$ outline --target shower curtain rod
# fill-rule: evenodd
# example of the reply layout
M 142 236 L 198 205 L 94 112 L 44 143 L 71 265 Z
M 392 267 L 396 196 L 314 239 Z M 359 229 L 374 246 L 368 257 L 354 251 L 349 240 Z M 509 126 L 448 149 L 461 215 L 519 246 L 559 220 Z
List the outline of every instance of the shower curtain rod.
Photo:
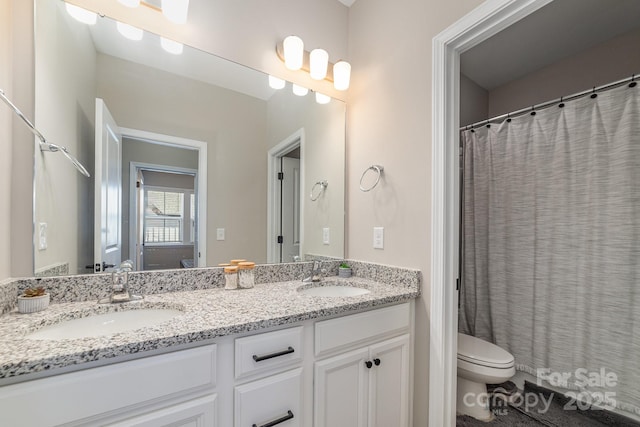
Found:
M 504 114 L 480 121 L 473 124 L 460 127 L 460 131 L 471 130 L 481 127 L 506 118 L 511 118 L 519 116 L 529 112 L 535 115 L 535 111 L 542 109 L 561 103 L 579 98 L 591 94 L 593 98 L 597 92 L 601 92 L 629 83 L 631 88 L 637 84 L 635 80 L 636 73 L 632 75 L 632 76 L 610 83 L 564 97 L 528 107 L 512 112 Z

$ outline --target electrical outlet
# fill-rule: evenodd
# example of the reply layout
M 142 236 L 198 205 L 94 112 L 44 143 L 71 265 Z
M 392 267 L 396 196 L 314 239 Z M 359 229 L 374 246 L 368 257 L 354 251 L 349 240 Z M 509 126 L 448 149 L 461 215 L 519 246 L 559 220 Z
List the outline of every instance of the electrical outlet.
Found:
M 217 228 L 216 231 L 216 239 L 219 241 L 224 241 L 225 239 L 225 229 L 223 228 Z
M 376 249 L 383 249 L 384 247 L 384 228 L 382 227 L 374 227 L 373 230 L 373 248 Z
M 40 223 L 39 222 L 38 227 L 39 244 L 38 246 L 39 250 L 46 250 L 48 246 L 47 239 L 47 223 Z
M 325 245 L 329 245 L 330 243 L 330 229 L 327 227 L 326 227 L 322 229 L 323 243 Z

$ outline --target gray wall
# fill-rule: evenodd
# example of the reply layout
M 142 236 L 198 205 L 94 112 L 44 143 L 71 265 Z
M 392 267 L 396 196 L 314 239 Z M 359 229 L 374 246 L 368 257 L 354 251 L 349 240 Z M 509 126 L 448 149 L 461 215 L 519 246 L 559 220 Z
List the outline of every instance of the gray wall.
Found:
M 477 84 L 466 76 L 462 74 L 460 76 L 460 125 L 463 126 L 473 124 L 488 118 L 489 96 L 489 92 Z

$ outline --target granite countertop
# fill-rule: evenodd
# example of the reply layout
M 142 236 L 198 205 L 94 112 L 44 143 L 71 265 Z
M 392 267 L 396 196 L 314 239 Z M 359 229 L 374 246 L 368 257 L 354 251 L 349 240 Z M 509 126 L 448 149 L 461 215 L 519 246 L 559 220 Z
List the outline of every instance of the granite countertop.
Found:
M 258 284 L 252 289 L 225 290 L 221 288 L 162 293 L 147 295 L 139 302 L 99 305 L 94 301 L 53 303 L 45 311 L 29 314 L 22 314 L 14 310 L 0 317 L 0 384 L 31 378 L 34 373 L 53 375 L 57 369 L 75 367 L 81 364 L 112 359 L 116 362 L 137 353 L 152 351 L 171 351 L 171 347 L 190 344 L 219 337 L 334 315 L 346 314 L 387 304 L 404 302 L 420 295 L 419 285 L 412 286 L 383 283 L 363 278 L 340 279 L 331 276 L 324 281 L 348 282 L 352 285 L 369 289 L 370 293 L 361 296 L 341 297 L 318 297 L 301 294 L 297 291 L 303 284 L 299 280 Z M 43 327 L 63 320 L 84 317 L 88 315 L 137 308 L 172 308 L 180 310 L 183 314 L 154 326 L 100 337 L 49 341 L 25 338 L 26 335 Z

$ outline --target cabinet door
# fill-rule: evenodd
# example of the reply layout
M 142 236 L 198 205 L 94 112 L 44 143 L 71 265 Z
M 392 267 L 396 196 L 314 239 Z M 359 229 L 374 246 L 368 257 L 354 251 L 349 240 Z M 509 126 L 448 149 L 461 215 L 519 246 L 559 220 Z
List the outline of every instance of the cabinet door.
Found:
M 150 413 L 128 419 L 124 421 L 109 425 L 108 427 L 196 427 L 217 427 L 217 418 L 216 395 L 212 394 L 197 399 L 156 410 Z
M 368 381 L 368 369 L 365 364 L 368 354 L 368 349 L 364 348 L 343 354 L 315 363 L 314 382 L 314 427 L 366 427 Z
M 409 356 L 410 338 L 407 334 L 370 346 L 370 360 L 374 362 L 369 379 L 369 427 L 408 427 L 409 413 Z

